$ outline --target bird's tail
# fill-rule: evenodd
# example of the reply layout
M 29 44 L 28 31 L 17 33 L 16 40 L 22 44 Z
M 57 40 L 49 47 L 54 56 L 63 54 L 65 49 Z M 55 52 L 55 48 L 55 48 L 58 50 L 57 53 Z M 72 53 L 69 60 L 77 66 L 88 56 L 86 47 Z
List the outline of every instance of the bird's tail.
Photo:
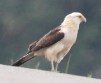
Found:
M 12 66 L 19 66 L 26 62 L 27 61 L 35 57 L 33 54 L 34 53 L 30 53 L 25 55 L 14 63 L 13 62 Z

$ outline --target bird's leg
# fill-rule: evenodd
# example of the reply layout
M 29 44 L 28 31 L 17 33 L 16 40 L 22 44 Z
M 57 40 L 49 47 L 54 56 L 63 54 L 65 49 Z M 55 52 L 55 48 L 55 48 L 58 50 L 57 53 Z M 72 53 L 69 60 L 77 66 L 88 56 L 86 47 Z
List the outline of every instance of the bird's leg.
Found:
M 51 71 L 54 71 L 55 70 L 54 65 L 54 61 L 52 59 L 51 64 L 51 68 L 52 66 Z
M 59 71 L 57 71 L 59 63 L 56 63 L 55 70 L 57 72 Z

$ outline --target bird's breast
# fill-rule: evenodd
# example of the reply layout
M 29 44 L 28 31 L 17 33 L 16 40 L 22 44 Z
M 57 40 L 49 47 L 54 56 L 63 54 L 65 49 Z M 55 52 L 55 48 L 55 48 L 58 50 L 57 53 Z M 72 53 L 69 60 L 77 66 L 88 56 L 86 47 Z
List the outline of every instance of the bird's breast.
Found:
M 73 45 L 75 42 L 77 37 L 78 31 L 79 30 L 75 30 L 69 29 L 65 32 L 64 33 L 65 35 L 62 41 L 65 45 Z

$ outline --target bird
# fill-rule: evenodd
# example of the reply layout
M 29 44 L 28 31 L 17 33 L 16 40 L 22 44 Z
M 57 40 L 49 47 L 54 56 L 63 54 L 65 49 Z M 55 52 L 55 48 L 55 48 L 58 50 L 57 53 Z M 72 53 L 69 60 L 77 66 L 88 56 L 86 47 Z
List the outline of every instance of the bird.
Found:
M 51 30 L 41 38 L 37 40 L 31 44 L 29 46 L 27 53 L 19 59 L 14 63 L 13 62 L 12 66 L 19 66 L 23 64 L 29 60 L 37 56 L 43 56 L 49 60 L 51 64 L 51 71 L 56 71 L 58 70 L 58 66 L 59 64 L 62 60 L 69 52 L 72 46 L 75 44 L 77 37 L 79 29 L 79 27 L 80 23 L 85 22 L 86 22 L 86 18 L 85 17 L 82 13 L 78 12 L 73 12 L 65 16 L 64 20 L 63 21 L 60 25 L 55 28 L 54 28 Z

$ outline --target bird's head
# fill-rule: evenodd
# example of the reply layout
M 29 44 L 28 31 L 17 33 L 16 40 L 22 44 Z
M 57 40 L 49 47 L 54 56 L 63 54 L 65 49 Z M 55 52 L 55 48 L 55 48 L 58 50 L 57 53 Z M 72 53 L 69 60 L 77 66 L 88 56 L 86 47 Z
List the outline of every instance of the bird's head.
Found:
M 85 19 L 84 15 L 79 12 L 75 12 L 68 14 L 64 19 L 63 24 L 67 24 L 69 22 L 73 22 L 77 24 L 80 24 L 82 22 L 86 22 L 86 17 Z

